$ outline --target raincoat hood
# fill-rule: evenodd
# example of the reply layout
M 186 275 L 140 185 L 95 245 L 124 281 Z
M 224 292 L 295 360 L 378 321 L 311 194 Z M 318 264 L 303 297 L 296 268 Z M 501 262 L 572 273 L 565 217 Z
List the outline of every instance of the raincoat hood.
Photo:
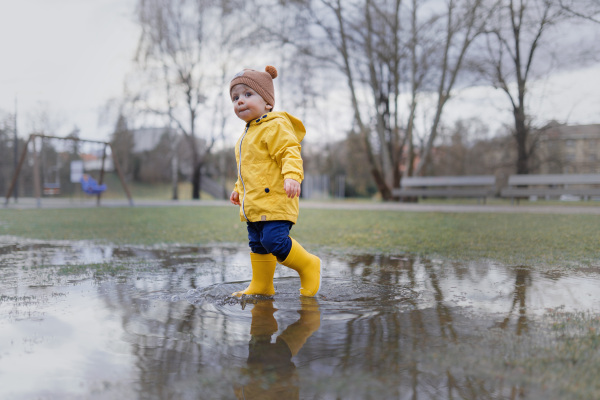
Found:
M 297 137 L 299 142 L 301 142 L 305 136 L 306 130 L 301 120 L 286 112 L 280 111 L 278 112 L 270 112 L 264 115 L 260 118 L 254 121 L 251 121 L 250 124 L 254 123 L 261 124 L 280 119 L 284 120 L 279 123 L 286 124 L 285 119 L 290 123 L 293 129 L 293 134 Z

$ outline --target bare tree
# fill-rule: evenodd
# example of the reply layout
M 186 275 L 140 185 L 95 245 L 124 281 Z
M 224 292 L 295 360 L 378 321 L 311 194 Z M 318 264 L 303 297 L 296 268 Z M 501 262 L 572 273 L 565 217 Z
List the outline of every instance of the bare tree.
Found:
M 594 22 L 595 23 L 600 23 L 600 0 L 559 0 L 559 3 L 563 10 L 575 17 Z
M 202 59 L 205 42 L 203 24 L 204 11 L 202 5 L 195 1 L 149 0 L 140 0 L 138 4 L 138 20 L 142 28 L 136 60 L 141 67 L 154 76 L 156 87 L 144 87 L 148 90 L 136 99 L 146 111 L 168 117 L 170 123 L 176 126 L 186 139 L 192 152 L 193 173 L 192 178 L 193 192 L 192 197 L 196 199 L 200 198 L 200 172 L 205 152 L 210 151 L 210 143 L 202 149 L 197 130 L 197 119 L 200 112 L 200 107 L 206 98 L 203 82 Z M 161 96 L 153 100 L 153 96 Z
M 439 40 L 435 41 L 437 45 L 431 53 L 431 61 L 425 60 L 426 65 L 416 69 L 411 75 L 419 77 L 426 69 L 428 64 L 433 64 L 433 76 L 430 77 L 431 83 L 435 88 L 435 99 L 432 118 L 420 151 L 419 161 L 416 168 L 415 175 L 422 175 L 425 168 L 431 161 L 431 151 L 438 134 L 444 108 L 457 84 L 466 62 L 467 52 L 476 38 L 483 33 L 488 19 L 495 9 L 493 1 L 490 6 L 486 8 L 483 0 L 448 0 L 445 4 L 444 13 L 438 18 Z M 412 64 L 418 66 L 418 56 L 411 48 L 411 56 Z M 413 0 L 413 13 L 418 12 L 419 0 Z M 412 151 L 408 157 L 409 161 L 409 171 L 412 166 Z M 421 41 L 416 33 L 413 42 Z M 421 30 L 423 28 L 417 26 L 413 31 Z M 413 121 L 409 120 L 409 128 L 413 126 Z M 416 103 L 414 93 L 412 103 Z M 415 116 L 411 111 L 411 118 Z M 414 108 L 411 103 L 411 110 Z
M 4 194 L 6 189 L 10 183 L 10 178 L 14 163 L 14 154 L 13 149 L 15 144 L 12 140 L 13 127 L 14 116 L 0 110 L 0 193 Z
M 516 145 L 516 173 L 525 175 L 531 171 L 530 160 L 536 146 L 536 138 L 532 136 L 531 117 L 527 111 L 528 88 L 530 82 L 545 73 L 549 73 L 549 69 L 535 64 L 543 59 L 544 52 L 548 55 L 550 43 L 544 41 L 549 35 L 551 30 L 571 16 L 556 0 L 502 0 L 500 8 L 491 21 L 486 43 L 487 49 L 487 59 L 485 63 L 484 74 L 494 87 L 502 90 L 507 96 L 510 102 L 514 123 L 513 135 Z
M 384 200 L 392 199 L 392 189 L 399 186 L 404 164 L 409 175 L 414 173 L 414 141 L 417 135 L 415 120 L 420 108 L 424 114 L 425 103 L 420 100 L 437 93 L 438 99 L 434 106 L 429 129 L 421 134 L 421 161 L 416 170 L 421 173 L 429 160 L 429 156 L 445 106 L 463 68 L 465 56 L 475 37 L 482 32 L 485 16 L 482 0 L 449 0 L 442 9 L 439 4 L 424 0 L 357 0 L 351 1 L 331 0 L 300 1 L 299 13 L 304 13 L 307 22 L 320 29 L 311 31 L 311 38 L 302 42 L 290 35 L 284 41 L 296 44 L 303 54 L 325 63 L 343 74 L 348 90 L 352 109 L 354 130 L 362 139 L 372 175 Z
M 232 31 L 235 25 L 226 21 L 232 14 L 243 11 L 243 2 L 232 0 L 138 0 L 138 21 L 142 29 L 136 59 L 146 78 L 139 84 L 133 100 L 138 108 L 147 113 L 164 118 L 183 135 L 192 154 L 192 198 L 200 199 L 202 169 L 207 156 L 211 151 L 219 134 L 215 115 L 221 115 L 217 111 L 222 102 L 212 101 L 222 93 L 222 67 L 218 55 L 229 52 L 225 42 L 235 40 L 234 35 L 222 27 L 228 26 Z
M 133 178 L 134 168 L 133 156 L 134 140 L 133 134 L 129 129 L 127 119 L 124 115 L 119 115 L 114 131 L 112 134 L 111 141 L 112 149 L 114 149 L 113 157 L 116 157 L 126 179 L 130 180 Z

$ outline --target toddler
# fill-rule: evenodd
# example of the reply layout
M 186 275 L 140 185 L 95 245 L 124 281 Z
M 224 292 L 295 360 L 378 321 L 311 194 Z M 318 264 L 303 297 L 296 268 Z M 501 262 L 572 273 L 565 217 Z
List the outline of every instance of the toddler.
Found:
M 303 177 L 303 166 L 300 143 L 306 132 L 301 121 L 287 113 L 274 111 L 275 97 L 273 81 L 278 75 L 275 67 L 267 66 L 264 72 L 246 69 L 236 74 L 230 83 L 230 94 L 236 116 L 246 122 L 245 130 L 236 143 L 235 151 L 238 175 L 234 190 L 230 196 L 231 203 L 240 206 L 240 218 L 247 223 L 252 271 L 252 280 L 245 290 L 233 293 L 234 296 L 251 295 L 271 296 L 275 294 L 273 279 L 277 261 L 299 273 L 301 285 L 300 294 L 311 297 L 318 293 L 321 283 L 321 262 L 319 258 L 307 252 L 299 243 L 289 236 L 290 230 L 297 220 L 299 211 L 299 199 Z

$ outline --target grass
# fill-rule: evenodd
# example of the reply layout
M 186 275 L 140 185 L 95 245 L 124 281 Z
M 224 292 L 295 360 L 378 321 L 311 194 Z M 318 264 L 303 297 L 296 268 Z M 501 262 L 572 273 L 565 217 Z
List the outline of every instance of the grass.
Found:
M 531 200 L 523 199 L 518 202 L 518 206 L 524 207 L 525 206 L 552 206 L 569 207 L 573 206 L 582 207 L 595 207 L 600 206 L 600 201 L 596 200 L 580 200 L 564 201 L 555 198 L 547 200 L 545 199 Z M 439 198 L 432 198 L 428 199 L 420 199 L 419 204 L 428 204 L 432 205 L 436 204 L 440 205 L 451 204 L 480 204 L 476 198 L 453 198 L 449 199 Z M 511 205 L 510 199 L 504 198 L 487 198 L 485 205 Z
M 127 182 L 128 189 L 134 199 L 170 200 L 172 197 L 172 187 L 171 183 L 149 183 Z M 111 172 L 105 174 L 103 181 L 107 186 L 107 190 L 102 195 L 102 199 L 126 199 L 126 194 L 117 173 Z M 87 195 L 82 191 L 79 183 L 73 183 L 67 182 L 62 185 L 62 194 L 51 197 L 77 199 L 94 198 L 96 197 Z M 192 192 L 192 186 L 190 182 L 186 181 L 178 182 L 178 193 L 180 198 L 185 199 L 191 198 Z M 202 192 L 203 198 L 212 198 L 208 193 Z M 93 173 L 94 179 L 99 179 L 98 173 Z
M 57 273 L 59 275 L 81 275 L 82 273 L 93 272 L 95 276 L 100 276 L 107 275 L 114 276 L 118 273 L 128 271 L 128 268 L 124 265 L 112 263 L 95 263 L 93 264 L 80 265 L 70 264 L 64 265 L 59 267 Z
M 600 241 L 600 215 L 447 213 L 415 213 L 407 212 L 303 209 L 298 224 L 292 229 L 292 235 L 305 245 L 325 251 L 356 253 L 382 253 L 399 254 L 406 253 L 462 260 L 490 259 L 507 264 L 537 266 L 596 265 L 600 263 L 597 246 Z M 0 210 L 0 235 L 10 235 L 47 240 L 74 240 L 85 239 L 122 244 L 140 244 L 144 245 L 180 243 L 200 245 L 215 243 L 247 243 L 246 225 L 240 221 L 235 207 L 196 206 L 192 207 L 168 207 L 120 208 Z

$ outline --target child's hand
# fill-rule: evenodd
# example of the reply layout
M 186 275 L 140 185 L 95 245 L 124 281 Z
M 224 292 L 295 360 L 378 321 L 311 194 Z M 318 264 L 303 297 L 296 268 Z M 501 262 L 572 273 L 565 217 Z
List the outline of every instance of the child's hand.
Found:
M 230 196 L 230 202 L 235 205 L 240 205 L 239 196 L 238 192 L 234 191 L 233 190 Z
M 284 179 L 284 189 L 288 197 L 292 199 L 297 196 L 300 197 L 301 189 L 301 187 L 300 183 L 293 179 Z

